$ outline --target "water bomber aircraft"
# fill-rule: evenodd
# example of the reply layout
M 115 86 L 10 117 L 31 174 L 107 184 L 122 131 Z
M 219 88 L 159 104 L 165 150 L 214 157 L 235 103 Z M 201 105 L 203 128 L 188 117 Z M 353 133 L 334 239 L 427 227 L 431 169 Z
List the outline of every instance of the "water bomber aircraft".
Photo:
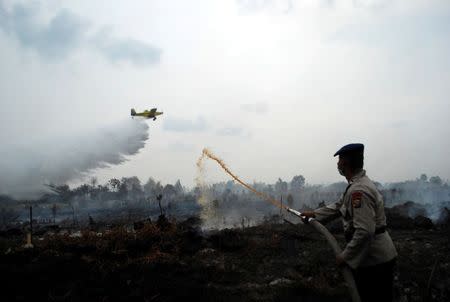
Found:
M 134 108 L 132 108 L 131 111 L 131 115 L 134 119 L 135 116 L 147 118 L 148 119 L 153 118 L 153 120 L 156 120 L 156 117 L 163 114 L 163 112 L 159 112 L 158 113 L 157 108 L 153 108 L 149 111 L 150 110 L 146 110 L 143 112 L 136 112 Z

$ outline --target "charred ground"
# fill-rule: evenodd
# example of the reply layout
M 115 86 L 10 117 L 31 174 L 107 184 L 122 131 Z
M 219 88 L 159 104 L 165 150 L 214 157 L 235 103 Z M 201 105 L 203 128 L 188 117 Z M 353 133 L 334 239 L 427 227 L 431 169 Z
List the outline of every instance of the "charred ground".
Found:
M 294 298 L 303 301 L 348 301 L 347 292 L 341 276 L 335 265 L 333 253 L 324 239 L 307 226 L 282 222 L 279 216 L 258 226 L 203 232 L 200 228 L 201 221 L 194 217 L 181 222 L 171 221 L 162 216 L 156 221 L 145 220 L 132 224 L 116 223 L 108 224 L 98 223 L 82 229 L 47 229 L 34 239 L 34 249 L 22 248 L 24 234 L 2 232 L 0 264 L 3 288 L 0 295 L 3 301 L 47 300 L 54 301 L 174 301 L 187 297 L 201 301 L 290 301 Z M 396 223 L 390 231 L 399 253 L 395 286 L 397 301 L 448 301 L 450 294 L 450 249 L 448 220 L 439 225 L 421 223 L 417 220 L 402 215 L 403 208 L 387 211 L 391 220 L 395 219 Z M 338 225 L 330 226 L 343 246 L 343 238 Z

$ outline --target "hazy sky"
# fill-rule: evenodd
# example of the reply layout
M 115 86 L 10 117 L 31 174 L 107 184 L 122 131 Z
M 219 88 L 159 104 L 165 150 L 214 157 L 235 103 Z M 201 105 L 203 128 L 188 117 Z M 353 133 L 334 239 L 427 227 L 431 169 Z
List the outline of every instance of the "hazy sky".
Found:
M 320 0 L 162 1 L 12 1 L 0 0 L 0 134 L 2 155 L 20 145 L 38 162 L 42 153 L 54 154 L 75 137 L 88 136 L 98 128 L 119 124 L 130 118 L 130 108 L 141 110 L 156 107 L 165 113 L 156 121 L 147 121 L 149 139 L 137 155 L 129 155 L 124 163 L 91 171 L 102 182 L 110 178 L 135 175 L 145 181 L 150 176 L 165 183 L 179 180 L 190 187 L 196 175 L 195 163 L 203 147 L 208 147 L 225 161 L 236 174 L 249 181 L 275 182 L 278 177 L 287 180 L 298 174 L 304 175 L 309 183 L 326 183 L 340 180 L 333 153 L 345 143 L 361 142 L 366 145 L 366 169 L 372 178 L 383 182 L 416 178 L 422 173 L 450 178 L 450 1 L 414 0 Z M 8 173 L 13 173 L 16 163 L 21 174 L 27 173 L 28 164 L 12 152 L 1 162 L 9 164 Z M 207 168 L 208 181 L 229 180 L 212 162 Z M 84 151 L 80 140 L 79 150 Z

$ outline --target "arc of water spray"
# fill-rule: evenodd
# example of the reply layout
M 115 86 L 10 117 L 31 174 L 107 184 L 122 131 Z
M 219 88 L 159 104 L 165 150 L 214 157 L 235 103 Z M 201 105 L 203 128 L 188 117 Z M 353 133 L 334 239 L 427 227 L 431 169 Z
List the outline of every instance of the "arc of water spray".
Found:
M 224 171 L 228 174 L 235 180 L 243 186 L 254 193 L 260 197 L 276 206 L 281 209 L 285 209 L 288 210 L 289 208 L 285 206 L 282 205 L 279 201 L 264 193 L 257 190 L 248 184 L 243 181 L 237 176 L 229 170 L 229 169 L 223 161 L 212 153 L 211 151 L 206 148 L 204 148 L 202 152 L 202 155 L 197 162 L 197 165 L 201 171 L 203 167 L 202 163 L 204 158 L 207 157 L 215 161 L 222 167 Z

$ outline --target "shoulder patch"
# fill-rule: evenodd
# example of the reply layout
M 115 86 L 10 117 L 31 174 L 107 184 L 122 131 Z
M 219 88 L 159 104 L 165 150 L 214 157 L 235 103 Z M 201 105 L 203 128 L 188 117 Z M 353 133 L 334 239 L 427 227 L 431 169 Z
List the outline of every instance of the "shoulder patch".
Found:
M 351 201 L 353 208 L 359 208 L 361 207 L 362 197 L 363 193 L 360 191 L 356 191 L 351 194 Z

